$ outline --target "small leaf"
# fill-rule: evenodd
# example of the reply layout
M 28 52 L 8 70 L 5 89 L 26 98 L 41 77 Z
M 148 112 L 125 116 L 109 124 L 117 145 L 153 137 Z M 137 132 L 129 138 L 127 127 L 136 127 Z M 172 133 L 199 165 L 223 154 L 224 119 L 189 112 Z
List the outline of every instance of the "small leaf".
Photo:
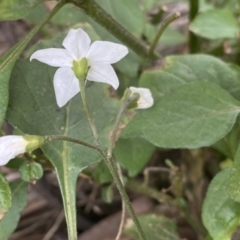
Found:
M 240 223 L 240 203 L 236 202 L 229 198 L 227 191 L 231 169 L 232 168 L 227 168 L 216 175 L 209 186 L 207 194 L 204 201 L 202 212 L 202 219 L 205 226 L 209 232 L 213 240 L 228 240 L 233 239 L 232 237 Z
M 127 169 L 130 177 L 133 177 L 139 173 L 144 167 L 149 160 L 153 153 L 156 147 L 152 145 L 152 144 L 145 140 L 140 138 L 128 139 L 122 139 L 120 138 L 116 144 L 116 146 L 114 150 L 114 155 L 121 166 Z
M 149 240 L 162 239 L 167 240 L 180 239 L 177 232 L 177 228 L 175 223 L 171 220 L 168 218 L 164 216 L 159 216 L 154 214 L 150 214 L 148 215 L 138 216 L 139 221 L 142 227 L 144 232 Z M 128 219 L 125 225 L 125 229 L 124 230 L 125 234 L 131 237 L 135 240 L 140 240 L 139 236 L 135 228 L 133 221 L 130 219 Z
M 142 120 L 142 131 L 145 138 L 156 146 L 170 148 L 194 148 L 211 145 L 227 134 L 233 126 L 240 111 L 240 103 L 234 99 L 231 95 L 221 88 L 214 84 L 207 82 L 194 82 L 182 86 L 170 94 L 163 97 L 157 102 L 150 109 L 146 110 L 147 117 Z
M 215 40 L 213 39 L 228 38 L 237 38 L 237 37 L 239 33 L 239 25 L 237 20 L 234 16 L 232 12 L 226 9 L 215 9 L 200 14 L 194 19 L 190 26 L 190 30 L 196 34 L 200 36 L 205 38 Z
M 27 162 L 25 161 L 21 166 L 19 170 L 20 175 L 23 180 L 27 182 L 36 183 L 36 179 L 37 180 L 41 178 L 43 174 L 43 170 L 41 164 L 40 164 L 36 162 Z
M 9 186 L 8 182 L 4 176 L 0 173 L 0 223 L 1 221 L 1 220 L 10 208 L 11 206 L 11 202 L 12 198 L 11 194 L 11 190 Z
M 27 203 L 27 188 L 28 184 L 27 183 L 22 181 L 18 181 L 10 184 L 12 195 L 12 204 L 10 209 L 3 218 L 1 222 L 0 223 L 0 240 L 5 240 L 9 239 L 9 238 L 16 228 L 18 224 L 18 222 L 20 218 L 21 213 L 25 207 Z
M 27 15 L 30 11 L 33 8 L 37 5 L 47 0 L 1 0 L 0 3 L 0 21 L 15 20 L 20 19 Z

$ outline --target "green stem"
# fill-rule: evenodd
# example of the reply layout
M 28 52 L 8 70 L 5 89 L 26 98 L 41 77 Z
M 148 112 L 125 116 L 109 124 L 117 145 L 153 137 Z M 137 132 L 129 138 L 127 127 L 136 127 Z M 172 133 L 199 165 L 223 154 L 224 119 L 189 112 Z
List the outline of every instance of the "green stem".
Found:
M 189 49 L 190 53 L 194 53 L 198 52 L 199 48 L 199 39 L 195 34 L 190 31 L 189 32 Z M 190 7 L 189 14 L 189 19 L 190 23 L 191 23 L 198 13 L 199 7 L 199 0 L 189 0 Z
M 143 57 L 144 58 L 150 59 L 154 59 L 158 58 L 157 54 L 153 54 L 149 57 L 148 51 L 149 47 L 143 42 L 138 39 L 129 32 L 123 27 L 110 15 L 105 11 L 93 0 L 68 0 L 68 2 L 70 2 L 81 9 L 81 10 L 103 27 L 124 44 L 130 48 L 137 54 Z
M 108 166 L 114 180 L 122 198 L 131 217 L 137 229 L 139 235 L 141 240 L 146 240 L 146 237 L 144 233 L 132 206 L 128 196 L 126 193 L 125 189 L 117 173 L 117 170 L 115 165 L 112 159 L 112 152 L 115 144 L 116 138 L 117 133 L 120 122 L 123 115 L 128 106 L 137 100 L 140 96 L 134 94 L 133 95 L 125 100 L 118 113 L 115 121 L 108 149 L 107 156 L 108 157 L 104 157 L 105 161 Z
M 100 148 L 100 142 L 96 127 L 93 120 L 90 110 L 87 103 L 86 94 L 85 82 L 85 78 L 81 79 L 79 79 L 80 87 L 80 91 L 84 108 L 85 111 L 91 128 L 94 138 L 94 142 L 97 148 Z
M 119 191 L 122 198 L 125 204 L 127 209 L 135 224 L 141 240 L 146 240 L 146 238 L 143 232 L 139 222 L 133 209 L 130 201 L 123 185 L 118 175 L 118 173 L 113 161 L 112 160 L 112 150 L 114 146 L 117 131 L 121 118 L 122 115 L 128 106 L 139 97 L 138 94 L 133 94 L 133 96 L 126 100 L 118 113 L 112 134 L 107 157 L 105 154 L 101 149 L 99 144 L 97 144 L 95 148 L 100 154 L 103 158 L 105 162 L 108 167 L 111 174 Z M 85 82 L 84 78 L 80 79 L 79 79 L 82 98 L 83 103 L 87 116 L 89 122 L 94 136 L 94 139 L 99 141 L 99 139 L 97 131 L 90 113 L 87 102 L 85 92 Z
M 105 162 L 108 167 L 111 174 L 118 189 L 120 194 L 131 217 L 137 229 L 137 231 L 141 240 L 147 240 L 147 239 L 137 218 L 135 213 L 128 196 L 124 187 L 118 175 L 116 167 L 114 163 L 111 158 L 106 157 L 106 155 L 100 150 L 98 150 Z
M 58 140 L 67 141 L 79 144 L 80 145 L 82 145 L 92 149 L 97 150 L 97 147 L 88 143 L 84 142 L 85 141 L 80 140 L 65 136 L 59 135 L 49 135 L 44 137 L 45 139 L 45 141 L 46 143 L 51 141 Z
M 149 55 L 152 56 L 152 54 L 153 54 L 159 40 L 164 31 L 170 23 L 171 23 L 175 20 L 180 17 L 180 12 L 179 14 L 178 12 L 174 14 L 165 19 L 163 23 L 161 25 L 153 41 L 153 42 L 150 47 L 149 51 Z

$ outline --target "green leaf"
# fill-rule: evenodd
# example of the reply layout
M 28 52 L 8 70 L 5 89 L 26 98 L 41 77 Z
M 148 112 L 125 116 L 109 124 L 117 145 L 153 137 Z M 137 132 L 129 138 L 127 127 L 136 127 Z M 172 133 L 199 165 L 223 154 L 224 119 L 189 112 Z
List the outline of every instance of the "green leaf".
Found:
M 179 239 L 179 236 L 178 236 L 176 224 L 170 219 L 164 216 L 161 216 L 153 214 L 149 214 L 149 215 L 138 216 L 138 218 L 142 227 L 144 232 L 149 240 L 153 240 L 160 239 L 168 240 Z M 140 240 L 139 236 L 131 219 L 128 219 L 126 223 L 124 231 L 126 235 L 130 236 L 131 237 L 135 240 Z
M 231 171 L 228 188 L 228 193 L 231 198 L 236 201 L 240 202 L 240 195 L 239 188 L 240 178 L 239 174 L 240 166 L 240 147 L 238 147 L 237 153 L 236 153 L 233 164 L 231 170 Z
M 28 184 L 27 183 L 22 181 L 18 181 L 10 184 L 12 195 L 12 204 L 10 209 L 3 218 L 1 222 L 0 223 L 0 240 L 5 240 L 9 239 L 9 238 L 16 228 L 18 224 L 18 222 L 20 218 L 21 213 L 25 207 L 27 203 L 27 188 Z
M 207 82 L 194 82 L 182 86 L 171 93 L 161 98 L 150 109 L 146 110 L 146 117 L 141 119 L 142 129 L 142 133 L 145 138 L 156 146 L 170 148 L 194 148 L 211 145 L 227 134 L 233 126 L 240 110 L 240 103 L 233 98 L 230 94 L 215 84 Z M 127 134 L 131 138 L 131 132 Z
M 162 69 L 147 70 L 141 75 L 139 87 L 149 88 L 153 95 L 155 101 L 154 105 L 156 105 L 161 99 L 164 96 L 171 93 L 182 85 L 192 82 L 201 81 L 208 81 L 216 84 L 230 93 L 235 99 L 240 100 L 240 80 L 232 69 L 227 64 L 216 58 L 211 56 L 200 54 L 195 55 L 175 56 L 167 57 L 165 65 Z M 139 111 L 134 118 L 126 127 L 123 131 L 121 137 L 138 137 L 144 135 L 143 130 L 146 121 L 149 117 L 148 112 L 152 109 Z M 158 121 L 154 124 L 159 124 L 159 119 L 154 118 Z
M 8 84 L 9 86 L 9 79 L 14 65 L 16 61 L 25 47 L 28 43 L 35 35 L 41 27 L 43 27 L 56 12 L 61 8 L 61 4 L 56 8 L 44 19 L 40 22 L 17 44 L 13 47 L 1 58 L 0 59 L 0 127 L 1 127 L 5 118 L 7 107 L 9 95 Z M 8 0 L 6 0 L 7 3 Z
M 114 155 L 121 166 L 127 169 L 130 177 L 133 177 L 139 173 L 144 167 L 149 160 L 153 153 L 155 149 L 155 146 L 154 146 L 144 139 L 139 138 L 129 139 L 121 139 L 121 137 L 118 141 L 114 150 Z
M 32 8 L 33 8 L 37 5 L 47 0 L 1 0 L 0 5 L 0 21 L 15 20 L 22 18 L 28 14 Z
M 65 107 L 59 109 L 56 102 L 53 86 L 53 77 L 56 69 L 48 66 L 37 61 L 30 62 L 21 60 L 16 65 L 11 77 L 9 110 L 7 116 L 7 120 L 16 128 L 20 129 L 22 132 L 35 135 L 64 135 L 79 139 L 93 144 L 93 139 L 91 131 L 82 103 L 80 95 L 75 96 Z M 72 218 L 76 223 L 75 196 L 76 180 L 80 171 L 90 165 L 102 159 L 94 150 L 75 144 L 67 142 L 59 141 L 48 144 L 42 148 L 45 154 L 50 160 L 55 167 L 64 201 L 67 219 Z M 102 146 L 106 145 L 111 125 L 118 111 L 119 107 L 118 101 L 110 98 L 110 93 L 106 84 L 88 82 L 87 89 L 88 102 L 96 125 L 99 130 Z
M 213 39 L 226 38 L 237 38 L 237 37 L 239 33 L 239 24 L 237 20 L 234 16 L 232 12 L 226 9 L 215 9 L 200 14 L 194 19 L 190 26 L 190 30 L 196 34 L 200 36 L 205 38 L 215 40 Z
M 230 240 L 235 231 L 240 223 L 240 203 L 236 202 L 229 198 L 227 191 L 231 169 L 232 168 L 227 168 L 216 175 L 209 186 L 208 191 L 206 197 L 204 201 L 202 212 L 202 218 L 204 225 L 207 229 L 214 240 Z
M 39 163 L 35 162 L 30 162 L 30 163 L 25 161 L 21 166 L 19 170 L 20 175 L 23 180 L 27 182 L 28 182 L 36 183 L 36 179 L 37 180 L 41 178 L 43 174 L 43 170 L 41 165 Z
M 11 191 L 8 182 L 4 176 L 0 173 L 0 222 L 1 220 L 10 208 L 11 206 L 11 199 L 12 201 Z

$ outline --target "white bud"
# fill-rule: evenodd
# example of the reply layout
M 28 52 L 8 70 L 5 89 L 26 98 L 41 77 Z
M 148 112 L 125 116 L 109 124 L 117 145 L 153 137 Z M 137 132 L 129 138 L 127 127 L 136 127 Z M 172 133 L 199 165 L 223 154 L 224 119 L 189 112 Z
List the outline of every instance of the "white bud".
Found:
M 152 96 L 151 91 L 147 88 L 141 88 L 131 87 L 128 89 L 130 89 L 132 93 L 138 93 L 140 96 L 139 100 L 137 101 L 137 105 L 138 105 L 137 109 L 144 109 L 149 108 L 153 105 L 154 101 L 153 97 Z

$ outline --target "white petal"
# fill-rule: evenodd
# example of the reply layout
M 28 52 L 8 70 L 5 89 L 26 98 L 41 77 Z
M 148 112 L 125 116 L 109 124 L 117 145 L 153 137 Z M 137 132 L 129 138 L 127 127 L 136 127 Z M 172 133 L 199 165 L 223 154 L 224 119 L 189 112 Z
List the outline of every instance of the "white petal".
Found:
M 68 34 L 64 40 L 62 45 L 65 47 L 71 57 L 75 60 L 81 59 L 81 58 L 85 57 L 88 51 L 91 41 L 87 33 L 81 29 L 76 29 L 78 30 L 72 29 L 71 29 Z
M 153 105 L 154 101 L 150 90 L 147 88 L 139 88 L 132 87 L 128 88 L 133 92 L 131 93 L 138 93 L 140 94 L 140 98 L 137 103 L 138 105 L 137 109 L 142 109 L 149 108 Z
M 118 62 L 121 59 L 128 54 L 128 50 L 127 47 L 123 46 L 123 45 L 110 42 L 106 41 L 97 41 L 93 42 L 87 54 L 87 58 L 89 62 L 89 64 L 96 62 L 106 63 L 110 64 Z
M 56 67 L 72 66 L 72 62 L 73 60 L 69 55 L 65 49 L 53 48 L 47 48 L 49 49 L 45 49 L 39 50 L 35 52 L 31 55 L 30 60 L 31 62 L 34 58 L 35 59 L 46 64 L 51 66 Z
M 98 63 L 94 63 L 90 68 L 87 75 L 87 80 L 98 82 L 108 83 L 109 84 L 115 89 L 117 89 L 119 85 L 119 81 L 117 76 L 112 66 L 108 64 Z
M 0 137 L 0 166 L 3 165 L 7 164 L 9 161 L 18 155 L 24 153 L 26 149 L 26 147 L 28 143 L 22 136 L 3 136 L 5 137 Z
M 54 87 L 57 103 L 59 107 L 62 107 L 63 106 L 72 98 L 78 93 L 80 92 L 80 89 L 78 80 L 75 76 L 74 73 L 70 67 L 62 67 L 57 70 L 54 76 Z

